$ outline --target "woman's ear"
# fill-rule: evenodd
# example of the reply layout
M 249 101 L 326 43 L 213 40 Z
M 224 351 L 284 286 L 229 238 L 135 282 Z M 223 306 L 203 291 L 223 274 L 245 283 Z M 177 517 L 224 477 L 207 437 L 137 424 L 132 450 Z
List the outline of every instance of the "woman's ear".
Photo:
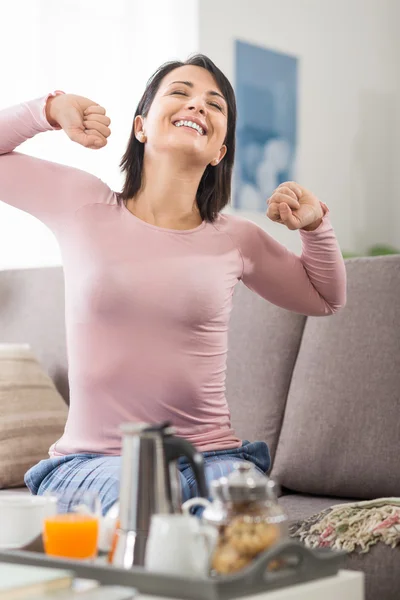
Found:
M 216 159 L 214 159 L 211 163 L 212 166 L 217 166 L 222 160 L 226 154 L 227 150 L 227 149 L 226 145 L 223 145 L 220 150 L 219 155 Z
M 144 120 L 142 116 L 138 115 L 135 119 L 134 124 L 135 136 L 138 141 L 142 143 L 145 143 L 147 139 L 146 135 L 145 135 L 143 127 L 144 127 Z

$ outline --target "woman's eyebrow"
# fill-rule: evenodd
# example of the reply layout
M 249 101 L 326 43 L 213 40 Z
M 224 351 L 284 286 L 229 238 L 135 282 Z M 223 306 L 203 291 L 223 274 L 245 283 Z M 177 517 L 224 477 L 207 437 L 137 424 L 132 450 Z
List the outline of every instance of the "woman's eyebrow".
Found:
M 169 84 L 169 86 L 175 84 L 182 84 L 187 86 L 191 88 L 195 87 L 194 86 L 193 82 L 187 81 L 174 81 Z M 226 102 L 226 100 L 223 95 L 218 92 L 214 90 L 211 90 L 207 92 L 207 94 L 220 97 L 221 98 Z

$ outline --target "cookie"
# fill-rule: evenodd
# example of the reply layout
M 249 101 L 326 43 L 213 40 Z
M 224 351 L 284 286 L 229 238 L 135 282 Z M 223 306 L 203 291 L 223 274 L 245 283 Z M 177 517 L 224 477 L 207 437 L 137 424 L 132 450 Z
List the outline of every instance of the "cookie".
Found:
M 230 545 L 225 543 L 218 546 L 214 553 L 212 563 L 212 568 L 219 574 L 224 575 L 234 573 L 239 571 L 248 565 L 251 561 L 251 557 L 242 555 Z

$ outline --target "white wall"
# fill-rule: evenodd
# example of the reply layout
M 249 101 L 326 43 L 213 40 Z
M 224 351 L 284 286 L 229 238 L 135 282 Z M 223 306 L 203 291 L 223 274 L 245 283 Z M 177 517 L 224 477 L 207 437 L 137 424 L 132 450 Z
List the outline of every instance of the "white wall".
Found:
M 396 119 L 393 128 L 393 147 L 394 147 L 392 163 L 392 168 L 394 175 L 394 187 L 395 191 L 394 196 L 394 207 L 391 207 L 391 212 L 390 216 L 393 222 L 394 232 L 396 247 L 400 247 L 400 200 L 397 190 L 400 190 L 400 72 L 397 76 L 396 115 Z M 398 31 L 400 20 L 400 2 L 396 2 L 392 22 L 392 39 L 399 40 Z M 400 43 L 398 42 L 394 50 L 397 57 L 397 64 L 400 65 Z
M 122 105 L 122 67 L 118 59 L 122 51 L 120 28 L 123 18 L 124 1 L 115 0 L 111 3 L 88 0 L 84 4 L 76 1 L 24 0 L 15 0 L 1 5 L 2 43 L 8 49 L 7 60 L 2 61 L 2 87 L 0 99 L 0 108 L 41 96 L 55 89 L 81 94 L 103 104 L 114 113 L 115 121 L 119 124 L 118 116 Z M 58 246 L 51 232 L 33 217 L 0 203 L 0 268 L 26 267 L 61 263 Z M 72 143 L 63 132 L 51 132 L 39 135 L 20 146 L 18 151 L 81 168 L 97 174 L 112 182 L 118 180 L 117 162 L 113 159 L 122 142 L 121 135 L 115 135 L 105 150 L 94 152 Z
M 211 57 L 233 82 L 235 73 L 234 56 L 234 40 L 238 39 L 297 56 L 299 60 L 299 101 L 298 128 L 299 140 L 297 178 L 299 182 L 313 190 L 331 209 L 332 219 L 341 247 L 349 251 L 364 251 L 367 246 L 379 242 L 400 245 L 400 227 L 394 216 L 400 217 L 400 196 L 396 179 L 397 163 L 395 159 L 395 123 L 398 116 L 398 95 L 400 42 L 398 36 L 398 0 L 218 0 L 200 0 L 200 50 Z M 299 233 L 290 231 L 259 216 L 258 221 L 277 238 L 295 251 L 299 249 Z M 400 147 L 397 143 L 397 155 L 400 159 Z
M 399 76 L 397 67 L 400 50 L 397 29 L 400 13 L 397 0 L 204 0 L 15 0 L 0 3 L 2 70 L 0 108 L 59 89 L 87 96 L 104 105 L 112 121 L 112 134 L 106 148 L 99 151 L 88 150 L 72 143 L 62 131 L 42 134 L 22 145 L 20 151 L 84 169 L 99 176 L 115 189 L 120 189 L 122 182 L 118 165 L 130 134 L 133 114 L 148 77 L 165 60 L 183 58 L 198 50 L 208 54 L 234 83 L 234 40 L 239 39 L 299 56 L 299 148 L 298 181 L 310 188 L 330 206 L 334 226 L 342 249 L 364 252 L 366 246 L 380 241 L 400 245 L 400 168 Z M 0 268 L 60 264 L 60 256 L 55 239 L 43 225 L 31 217 L 0 203 Z M 299 234 L 258 215 L 244 214 L 260 223 L 277 239 L 296 252 L 300 251 Z
M 41 96 L 55 89 L 86 96 L 103 105 L 112 121 L 112 133 L 106 147 L 99 151 L 89 150 L 71 142 L 63 132 L 46 132 L 24 143 L 18 151 L 83 169 L 100 177 L 114 189 L 119 190 L 122 184 L 118 166 L 130 135 L 134 111 L 150 75 L 163 61 L 186 56 L 197 49 L 197 1 L 169 0 L 147 0 L 140 2 L 132 0 L 14 0 L 7 2 L 1 0 L 0 5 L 1 38 L 0 49 L 2 54 L 0 109 L 33 98 Z M 60 264 L 61 260 L 57 243 L 51 232 L 34 218 L 0 202 L 0 269 L 29 267 Z

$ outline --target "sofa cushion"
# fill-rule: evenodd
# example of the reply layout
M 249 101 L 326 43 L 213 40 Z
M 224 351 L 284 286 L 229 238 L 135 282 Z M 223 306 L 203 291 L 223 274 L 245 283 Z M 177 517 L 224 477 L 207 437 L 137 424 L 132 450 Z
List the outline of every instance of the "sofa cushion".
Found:
M 24 485 L 24 474 L 32 466 L 41 460 L 48 457 L 48 449 L 63 433 L 67 415 L 67 407 L 48 375 L 44 372 L 28 345 L 8 344 L 0 344 L 0 488 L 20 487 Z
M 227 396 L 232 416 L 232 423 L 238 434 L 243 439 L 266 441 L 273 459 L 283 418 L 288 390 L 306 318 L 301 315 L 284 310 L 267 302 L 241 284 L 236 286 L 229 332 L 229 348 L 227 366 Z
M 347 555 L 343 567 L 346 569 L 363 571 L 365 575 L 366 592 L 365 600 L 399 600 L 400 580 L 400 570 L 398 566 L 400 562 L 400 547 L 391 548 L 380 541 L 366 553 L 353 552 Z M 335 504 L 351 502 L 349 499 L 322 497 L 298 494 L 291 494 L 280 497 L 279 502 L 291 521 L 303 520 Z
M 63 271 L 61 267 L 43 268 L 0 271 L 0 342 L 29 343 L 38 359 L 52 379 L 64 399 L 68 402 L 68 387 L 64 303 L 64 282 Z
M 366 591 L 365 600 L 399 600 L 400 580 L 400 547 L 392 548 L 381 542 L 372 547 L 367 554 L 362 554 L 354 552 L 347 556 L 344 566 L 346 569 L 362 571 L 365 573 L 365 585 Z
M 370 499 L 378 497 L 400 496 L 400 459 L 399 455 L 400 419 L 400 255 L 382 257 L 353 259 L 346 261 L 348 280 L 348 303 L 343 310 L 329 318 L 308 318 L 306 325 L 289 392 L 283 424 L 272 474 L 282 486 L 291 490 L 318 495 Z

